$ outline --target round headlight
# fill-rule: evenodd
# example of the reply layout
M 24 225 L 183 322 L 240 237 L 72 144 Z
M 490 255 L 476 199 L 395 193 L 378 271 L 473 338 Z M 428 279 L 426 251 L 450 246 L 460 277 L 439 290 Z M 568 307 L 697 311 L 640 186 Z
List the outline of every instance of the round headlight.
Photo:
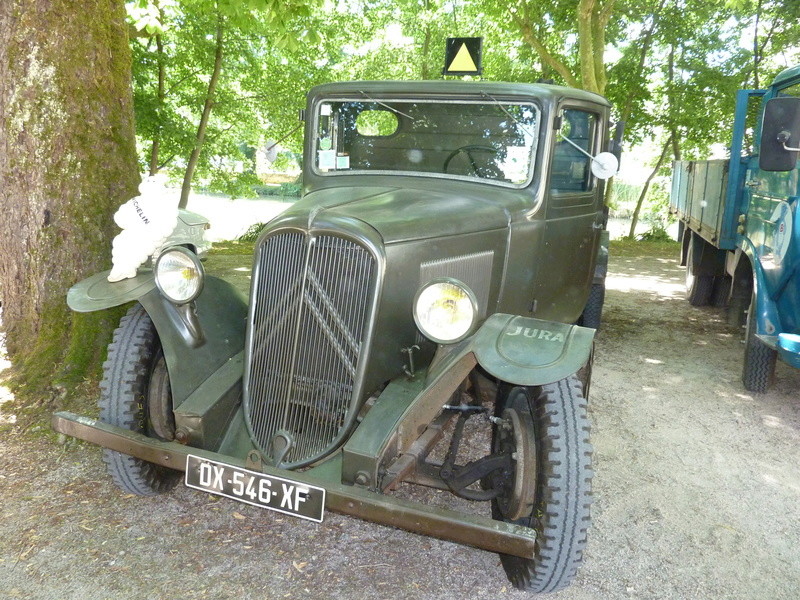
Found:
M 421 332 L 432 341 L 439 343 L 451 343 L 459 341 L 468 335 L 473 328 L 477 317 L 477 302 L 473 293 L 467 286 L 457 280 L 447 278 L 434 280 L 426 284 L 417 294 L 414 305 L 414 319 Z
M 155 277 L 156 285 L 163 295 L 172 302 L 179 305 L 188 303 L 195 299 L 202 291 L 204 278 L 204 270 L 197 256 L 189 250 L 183 247 L 173 247 L 163 252 L 156 261 L 155 268 Z

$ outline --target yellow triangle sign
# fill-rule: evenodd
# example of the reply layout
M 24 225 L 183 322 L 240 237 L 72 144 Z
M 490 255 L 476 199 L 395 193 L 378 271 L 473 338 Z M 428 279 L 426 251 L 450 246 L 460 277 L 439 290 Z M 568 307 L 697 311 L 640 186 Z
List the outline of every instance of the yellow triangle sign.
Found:
M 466 43 L 462 43 L 460 48 L 456 54 L 453 60 L 447 69 L 447 71 L 454 72 L 477 72 L 478 70 L 476 65 L 467 47 Z

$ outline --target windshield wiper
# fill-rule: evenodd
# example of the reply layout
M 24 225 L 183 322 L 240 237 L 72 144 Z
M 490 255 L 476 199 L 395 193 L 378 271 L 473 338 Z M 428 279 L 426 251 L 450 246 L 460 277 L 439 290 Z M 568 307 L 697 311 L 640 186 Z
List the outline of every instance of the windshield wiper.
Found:
M 481 89 L 481 94 L 484 98 L 488 98 L 490 100 L 522 129 L 524 133 L 530 136 L 535 140 L 535 134 L 528 129 L 526 124 L 522 122 L 505 108 L 501 102 L 489 94 L 482 90 Z
M 417 121 L 411 116 L 377 99 L 372 97 L 364 91 L 359 90 L 360 95 L 361 94 L 369 100 L 381 106 L 382 106 L 396 114 L 401 115 L 409 119 L 413 122 Z

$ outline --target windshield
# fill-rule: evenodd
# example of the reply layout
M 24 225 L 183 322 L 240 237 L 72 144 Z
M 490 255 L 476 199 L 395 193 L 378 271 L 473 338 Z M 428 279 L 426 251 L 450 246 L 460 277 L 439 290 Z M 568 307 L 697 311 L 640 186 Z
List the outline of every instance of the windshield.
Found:
M 324 101 L 317 105 L 317 129 L 314 143 L 316 171 L 323 174 L 358 173 L 399 173 L 465 179 L 479 179 L 520 186 L 527 184 L 530 179 L 539 123 L 539 110 L 532 104 L 502 102 L 494 100 L 457 102 L 381 99 L 371 98 L 366 100 Z

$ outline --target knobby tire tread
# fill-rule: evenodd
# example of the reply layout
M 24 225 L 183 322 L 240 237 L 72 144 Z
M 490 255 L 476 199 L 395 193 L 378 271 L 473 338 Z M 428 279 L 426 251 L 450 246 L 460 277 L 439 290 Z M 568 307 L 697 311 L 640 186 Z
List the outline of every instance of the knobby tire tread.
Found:
M 101 393 L 99 403 L 101 421 L 145 434 L 143 407 L 146 397 L 150 366 L 155 354 L 158 341 L 152 322 L 142 306 L 137 304 L 121 319 L 108 350 L 108 356 L 103 366 L 104 376 L 100 385 Z M 108 449 L 103 449 L 103 458 L 108 471 L 116 485 L 123 490 L 138 495 L 148 496 L 160 494 L 170 490 L 177 484 L 181 473 Z
M 605 294 L 605 284 L 594 283 L 590 289 L 590 293 L 579 323 L 582 326 L 599 330 L 601 325 Z
M 589 441 L 589 423 L 586 402 L 582 394 L 582 384 L 575 375 L 553 384 L 543 386 L 532 407 L 535 420 L 538 425 L 537 438 L 538 467 L 541 474 L 538 485 L 536 508 L 532 516 L 515 522 L 537 529 L 536 555 L 533 560 L 501 554 L 501 560 L 511 582 L 516 588 L 536 592 L 552 592 L 565 588 L 572 582 L 582 561 L 590 522 L 591 488 L 592 471 L 591 466 L 592 447 Z
M 748 314 L 745 338 L 745 345 L 742 376 L 743 386 L 749 391 L 762 394 L 768 390 L 774 377 L 777 357 L 777 351 L 769 347 L 756 337 L 753 313 L 756 301 L 752 300 Z
M 686 266 L 686 273 L 687 277 L 686 286 L 686 298 L 692 306 L 706 306 L 710 304 L 714 289 L 714 276 L 706 274 L 694 274 L 695 269 L 694 260 L 693 244 L 691 242 L 687 251 Z M 689 276 L 694 275 L 690 282 Z

